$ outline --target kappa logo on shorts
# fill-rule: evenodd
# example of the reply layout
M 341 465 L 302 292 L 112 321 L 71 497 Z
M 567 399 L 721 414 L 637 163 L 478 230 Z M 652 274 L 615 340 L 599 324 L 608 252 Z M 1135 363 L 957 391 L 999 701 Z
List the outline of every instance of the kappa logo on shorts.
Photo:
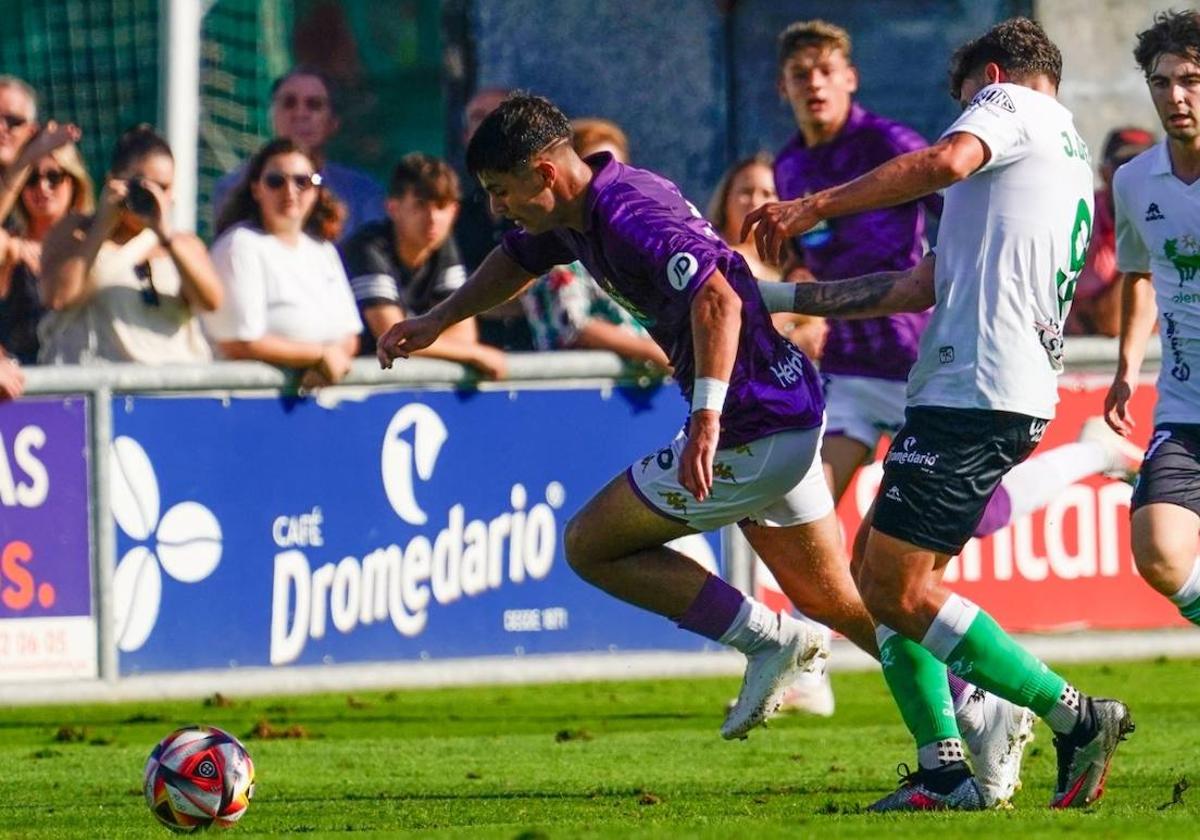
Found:
M 885 492 L 885 498 L 891 501 L 899 502 L 903 501 L 902 496 L 897 486 L 893 485 Z
M 696 274 L 698 270 L 698 260 L 688 252 L 681 252 L 671 257 L 668 263 L 668 279 L 671 287 L 679 291 L 684 290 L 690 281 Z

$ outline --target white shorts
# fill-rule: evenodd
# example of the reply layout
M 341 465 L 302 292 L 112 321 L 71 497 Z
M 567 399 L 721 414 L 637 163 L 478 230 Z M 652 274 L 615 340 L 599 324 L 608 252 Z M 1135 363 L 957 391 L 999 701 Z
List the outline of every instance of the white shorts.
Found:
M 818 521 L 835 508 L 820 459 L 821 427 L 812 429 L 784 431 L 740 446 L 718 450 L 714 462 L 714 481 L 711 495 L 700 503 L 678 482 L 678 461 L 687 439 L 681 432 L 669 446 L 634 463 L 626 472 L 633 489 L 646 504 L 666 517 L 701 531 L 709 531 L 745 520 L 765 526 L 784 527 Z
M 906 382 L 866 377 L 830 374 L 825 376 L 826 416 L 826 435 L 840 435 L 862 443 L 867 446 L 872 457 L 883 435 L 893 436 L 905 422 Z

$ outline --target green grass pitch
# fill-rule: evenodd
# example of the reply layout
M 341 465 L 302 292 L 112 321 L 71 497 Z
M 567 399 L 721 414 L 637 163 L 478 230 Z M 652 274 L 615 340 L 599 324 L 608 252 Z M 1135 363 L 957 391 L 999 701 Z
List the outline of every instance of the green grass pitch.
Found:
M 977 814 L 866 815 L 860 809 L 895 786 L 895 764 L 912 761 L 912 748 L 878 673 L 834 675 L 839 710 L 833 719 L 785 717 L 742 742 L 726 743 L 717 734 L 723 704 L 737 688 L 733 678 L 335 694 L 293 697 L 5 709 L 0 715 L 0 838 L 74 838 L 168 837 L 146 809 L 139 786 L 143 763 L 154 742 L 177 726 L 203 722 L 223 727 L 243 738 L 257 765 L 258 792 L 242 822 L 225 837 L 342 837 L 599 838 L 928 837 L 951 824 L 982 837 L 1200 837 L 1200 790 L 1187 791 L 1185 779 L 1200 779 L 1200 661 L 1163 661 L 1063 668 L 1084 690 L 1127 700 L 1139 728 L 1117 754 L 1105 799 L 1089 812 L 1052 813 L 1045 808 L 1056 771 L 1050 733 L 1041 723 L 1025 763 L 1024 784 L 1012 811 Z

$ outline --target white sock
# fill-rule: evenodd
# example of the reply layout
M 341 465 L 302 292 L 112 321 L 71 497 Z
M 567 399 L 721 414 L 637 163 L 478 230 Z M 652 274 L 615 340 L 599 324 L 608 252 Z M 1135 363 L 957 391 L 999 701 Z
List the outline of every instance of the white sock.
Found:
M 777 644 L 779 636 L 779 616 L 765 605 L 751 598 L 746 598 L 733 622 L 719 641 L 744 653 L 751 654 L 769 645 Z
M 1045 506 L 1067 487 L 1086 477 L 1103 471 L 1110 466 L 1110 454 L 1104 446 L 1094 441 L 1083 441 L 1063 445 L 1034 456 L 1012 468 L 1002 479 L 1001 484 L 1008 495 L 1012 506 L 1011 520 L 1015 520 Z
M 979 612 L 979 608 L 972 602 L 956 594 L 951 594 L 938 612 L 920 644 L 942 662 L 948 662 L 952 652 L 959 644 Z
M 1200 557 L 1193 561 L 1193 566 L 1188 578 L 1180 589 L 1168 599 L 1179 607 L 1186 607 L 1200 598 Z
M 918 764 L 923 769 L 934 769 L 955 762 L 965 760 L 965 755 L 961 739 L 951 738 L 938 741 L 918 748 Z
M 1061 735 L 1069 735 L 1074 729 L 1080 718 L 1083 698 L 1080 693 L 1074 686 L 1067 684 L 1064 688 L 1060 697 L 1056 703 L 1043 718 L 1054 732 Z

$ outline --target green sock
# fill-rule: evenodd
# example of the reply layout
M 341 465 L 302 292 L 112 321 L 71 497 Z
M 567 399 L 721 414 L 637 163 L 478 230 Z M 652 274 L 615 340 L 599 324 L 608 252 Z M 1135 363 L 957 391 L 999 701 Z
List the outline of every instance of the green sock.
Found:
M 1178 607 L 1183 617 L 1193 624 L 1200 626 L 1200 598 L 1197 599 L 1186 605 Z
M 919 644 L 881 626 L 877 628 L 881 662 L 885 679 L 898 706 L 905 724 L 914 737 L 919 748 L 944 740 L 960 738 L 946 676 L 946 666 Z
M 983 610 L 979 611 L 958 643 L 945 659 L 951 671 L 973 684 L 1014 703 L 1030 708 L 1043 718 L 1057 704 L 1068 684 L 1063 678 L 1049 669 L 1047 665 L 1020 646 Z

